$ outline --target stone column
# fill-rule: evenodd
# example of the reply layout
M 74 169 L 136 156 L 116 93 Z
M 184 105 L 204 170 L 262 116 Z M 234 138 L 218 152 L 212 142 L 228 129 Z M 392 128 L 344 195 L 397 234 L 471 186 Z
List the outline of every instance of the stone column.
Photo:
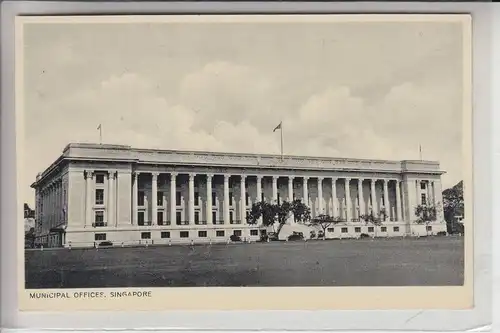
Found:
M 62 184 L 62 180 L 60 179 L 58 182 L 58 188 L 59 192 L 58 199 L 58 207 L 59 221 L 57 222 L 62 223 L 63 221 L 62 207 L 63 197 Z
M 303 203 L 307 206 L 309 207 L 309 203 L 308 188 L 308 183 L 309 177 L 303 177 Z
M 230 175 L 226 174 L 224 176 L 224 192 L 223 211 L 223 216 L 224 220 L 223 222 L 224 224 L 228 224 L 230 223 L 229 204 L 229 183 Z
M 257 201 L 255 202 L 261 202 L 262 200 L 262 176 L 258 175 L 257 178 L 257 185 L 256 183 L 257 191 Z M 259 217 L 258 222 L 259 225 L 261 225 L 263 220 L 262 221 L 262 217 Z
M 318 191 L 317 195 L 318 203 L 318 215 L 320 215 L 324 213 L 323 210 L 323 186 L 322 188 L 323 181 L 323 177 L 318 177 L 317 181 Z
M 188 197 L 189 197 L 188 202 L 188 204 L 189 224 L 194 224 L 194 182 L 195 174 L 190 172 L 189 176 L 189 180 Z
M 386 216 L 390 216 L 390 207 L 388 193 L 388 181 L 389 180 L 385 179 L 383 181 L 384 200 L 384 204 L 385 212 Z
M 432 192 L 433 204 L 436 205 L 437 201 L 438 201 L 436 197 L 436 190 L 435 183 L 436 182 L 432 181 Z
M 159 173 L 153 172 L 152 175 L 152 201 L 151 205 L 152 209 L 152 216 L 151 221 L 152 225 L 156 225 L 158 224 L 157 217 L 157 204 L 158 200 L 157 196 L 158 190 L 158 179 Z
M 365 206 L 363 192 L 363 179 L 359 178 L 358 181 L 357 186 L 358 184 L 358 194 L 359 210 L 359 214 L 358 218 L 365 214 Z
M 177 194 L 176 187 L 176 183 L 177 173 L 173 172 L 171 173 L 170 174 L 170 223 L 171 225 L 175 225 L 177 223 L 176 218 L 176 208 L 177 204 L 176 201 L 176 192 Z
M 140 173 L 138 172 L 134 172 L 133 175 L 132 199 L 132 222 L 133 226 L 138 224 L 138 186 Z
M 262 200 L 262 176 L 258 175 L 256 181 L 256 192 L 257 199 L 256 197 L 256 202 L 261 202 Z
M 206 197 L 207 195 L 206 204 L 206 217 L 207 225 L 213 224 L 212 223 L 212 204 L 213 206 L 212 199 L 212 181 L 213 175 L 211 174 L 207 174 L 206 177 Z
M 370 192 L 372 209 L 372 213 L 374 217 L 377 217 L 378 213 L 378 209 L 376 199 L 376 179 L 371 179 L 370 182 Z
M 278 176 L 272 176 L 272 202 L 273 204 L 277 204 L 277 200 L 278 194 L 277 184 Z
M 245 175 L 241 175 L 240 186 L 240 219 L 242 224 L 246 224 L 247 223 L 246 218 L 246 195 L 245 180 L 246 176 Z
M 115 171 L 112 170 L 108 172 L 108 191 L 107 210 L 106 208 L 107 214 L 107 222 L 108 226 L 110 226 L 114 225 L 114 208 L 113 204 L 114 200 L 113 186 L 114 182 Z
M 350 190 L 350 178 L 346 178 L 345 181 L 346 202 L 346 216 L 347 222 L 351 222 L 352 218 L 352 206 Z
M 338 204 L 336 184 L 337 178 L 332 178 L 332 217 L 337 217 L 337 202 Z
M 91 226 L 92 224 L 92 185 L 93 173 L 91 170 L 87 170 L 86 173 L 86 213 L 85 226 Z
M 289 199 L 288 199 L 290 203 L 293 202 L 294 199 L 293 194 L 293 184 L 294 178 L 293 176 L 289 176 L 288 179 L 288 195 Z
M 433 189 L 433 182 L 429 180 L 427 183 L 427 194 L 428 202 L 430 205 L 434 204 Z
M 416 180 L 415 184 L 416 198 L 416 204 L 418 205 L 422 204 L 421 199 L 420 190 L 421 192 L 421 182 L 420 180 Z
M 400 186 L 400 182 L 399 180 L 395 180 L 396 192 L 396 220 L 398 221 L 402 221 L 402 212 L 401 197 Z

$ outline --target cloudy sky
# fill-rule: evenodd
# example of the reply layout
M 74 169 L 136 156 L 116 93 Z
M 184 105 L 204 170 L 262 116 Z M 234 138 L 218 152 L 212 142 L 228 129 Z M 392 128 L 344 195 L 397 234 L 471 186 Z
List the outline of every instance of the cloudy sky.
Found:
M 58 156 L 68 142 L 99 142 L 97 126 L 102 123 L 103 143 L 119 143 L 145 148 L 186 149 L 280 154 L 279 133 L 271 130 L 283 120 L 285 154 L 387 159 L 418 159 L 421 144 L 424 159 L 439 160 L 447 174 L 443 177 L 444 189 L 461 180 L 462 100 L 462 26 L 458 23 L 354 23 L 247 23 L 67 24 L 31 24 L 24 27 L 25 126 L 25 154 L 31 158 L 26 162 L 23 181 L 26 187 Z M 34 203 L 34 192 L 28 190 L 26 202 Z

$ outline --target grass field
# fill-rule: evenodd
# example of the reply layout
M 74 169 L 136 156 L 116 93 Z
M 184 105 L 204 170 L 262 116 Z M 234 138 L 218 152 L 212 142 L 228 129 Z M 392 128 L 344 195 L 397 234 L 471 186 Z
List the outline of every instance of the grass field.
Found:
M 417 239 L 377 239 L 283 242 L 220 245 L 138 247 L 134 248 L 82 249 L 32 250 L 26 251 L 25 265 L 26 269 L 26 288 L 72 288 L 117 287 L 215 286 L 418 286 L 459 285 L 463 283 L 464 256 L 463 237 L 430 237 Z

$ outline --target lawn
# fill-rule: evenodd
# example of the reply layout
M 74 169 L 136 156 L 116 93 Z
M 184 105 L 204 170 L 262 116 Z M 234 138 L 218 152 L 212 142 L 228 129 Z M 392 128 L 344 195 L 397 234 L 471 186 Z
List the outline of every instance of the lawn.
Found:
M 430 237 L 417 239 L 376 239 L 281 242 L 243 244 L 185 246 L 163 246 L 127 248 L 87 249 L 27 250 L 25 258 L 26 276 L 26 288 L 152 287 L 181 286 L 424 286 L 461 285 L 463 281 L 464 248 L 462 237 Z

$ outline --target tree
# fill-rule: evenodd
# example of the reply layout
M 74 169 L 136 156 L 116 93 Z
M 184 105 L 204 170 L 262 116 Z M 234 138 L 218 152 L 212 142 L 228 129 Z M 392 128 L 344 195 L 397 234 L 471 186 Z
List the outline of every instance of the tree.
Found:
M 290 213 L 292 210 L 292 204 L 286 201 L 280 204 L 273 204 L 265 202 L 258 202 L 253 204 L 246 221 L 250 224 L 256 224 L 258 220 L 262 217 L 262 224 L 265 226 L 270 226 L 275 227 L 275 223 L 278 222 L 278 226 L 277 231 L 275 228 L 276 236 L 278 236 L 284 224 L 286 223 Z
M 424 224 L 424 222 L 427 226 L 431 221 L 436 221 L 437 217 L 438 207 L 434 205 L 423 205 L 421 204 L 416 207 L 415 208 L 415 214 L 417 218 L 416 222 L 420 224 Z M 427 227 L 426 229 L 426 234 L 427 232 Z
M 311 209 L 300 200 L 294 200 L 291 204 L 291 210 L 293 214 L 295 223 L 296 222 L 305 222 L 310 220 L 311 218 Z
M 458 217 L 463 217 L 464 213 L 463 183 L 462 181 L 461 181 L 451 188 L 444 190 L 442 194 L 443 196 L 443 212 L 445 220 L 447 224 L 447 230 L 450 234 L 458 231 L 462 231 L 458 222 Z
M 330 216 L 326 214 L 322 214 L 311 220 L 312 224 L 316 226 L 320 226 L 322 229 L 323 240 L 326 236 L 326 231 L 328 227 L 339 222 L 340 222 L 340 218 L 335 218 Z
M 361 215 L 360 218 L 362 220 L 366 222 L 366 223 L 370 223 L 374 225 L 378 226 L 382 224 L 382 220 L 380 217 L 376 217 L 373 213 L 373 212 L 368 213 L 370 214 Z

